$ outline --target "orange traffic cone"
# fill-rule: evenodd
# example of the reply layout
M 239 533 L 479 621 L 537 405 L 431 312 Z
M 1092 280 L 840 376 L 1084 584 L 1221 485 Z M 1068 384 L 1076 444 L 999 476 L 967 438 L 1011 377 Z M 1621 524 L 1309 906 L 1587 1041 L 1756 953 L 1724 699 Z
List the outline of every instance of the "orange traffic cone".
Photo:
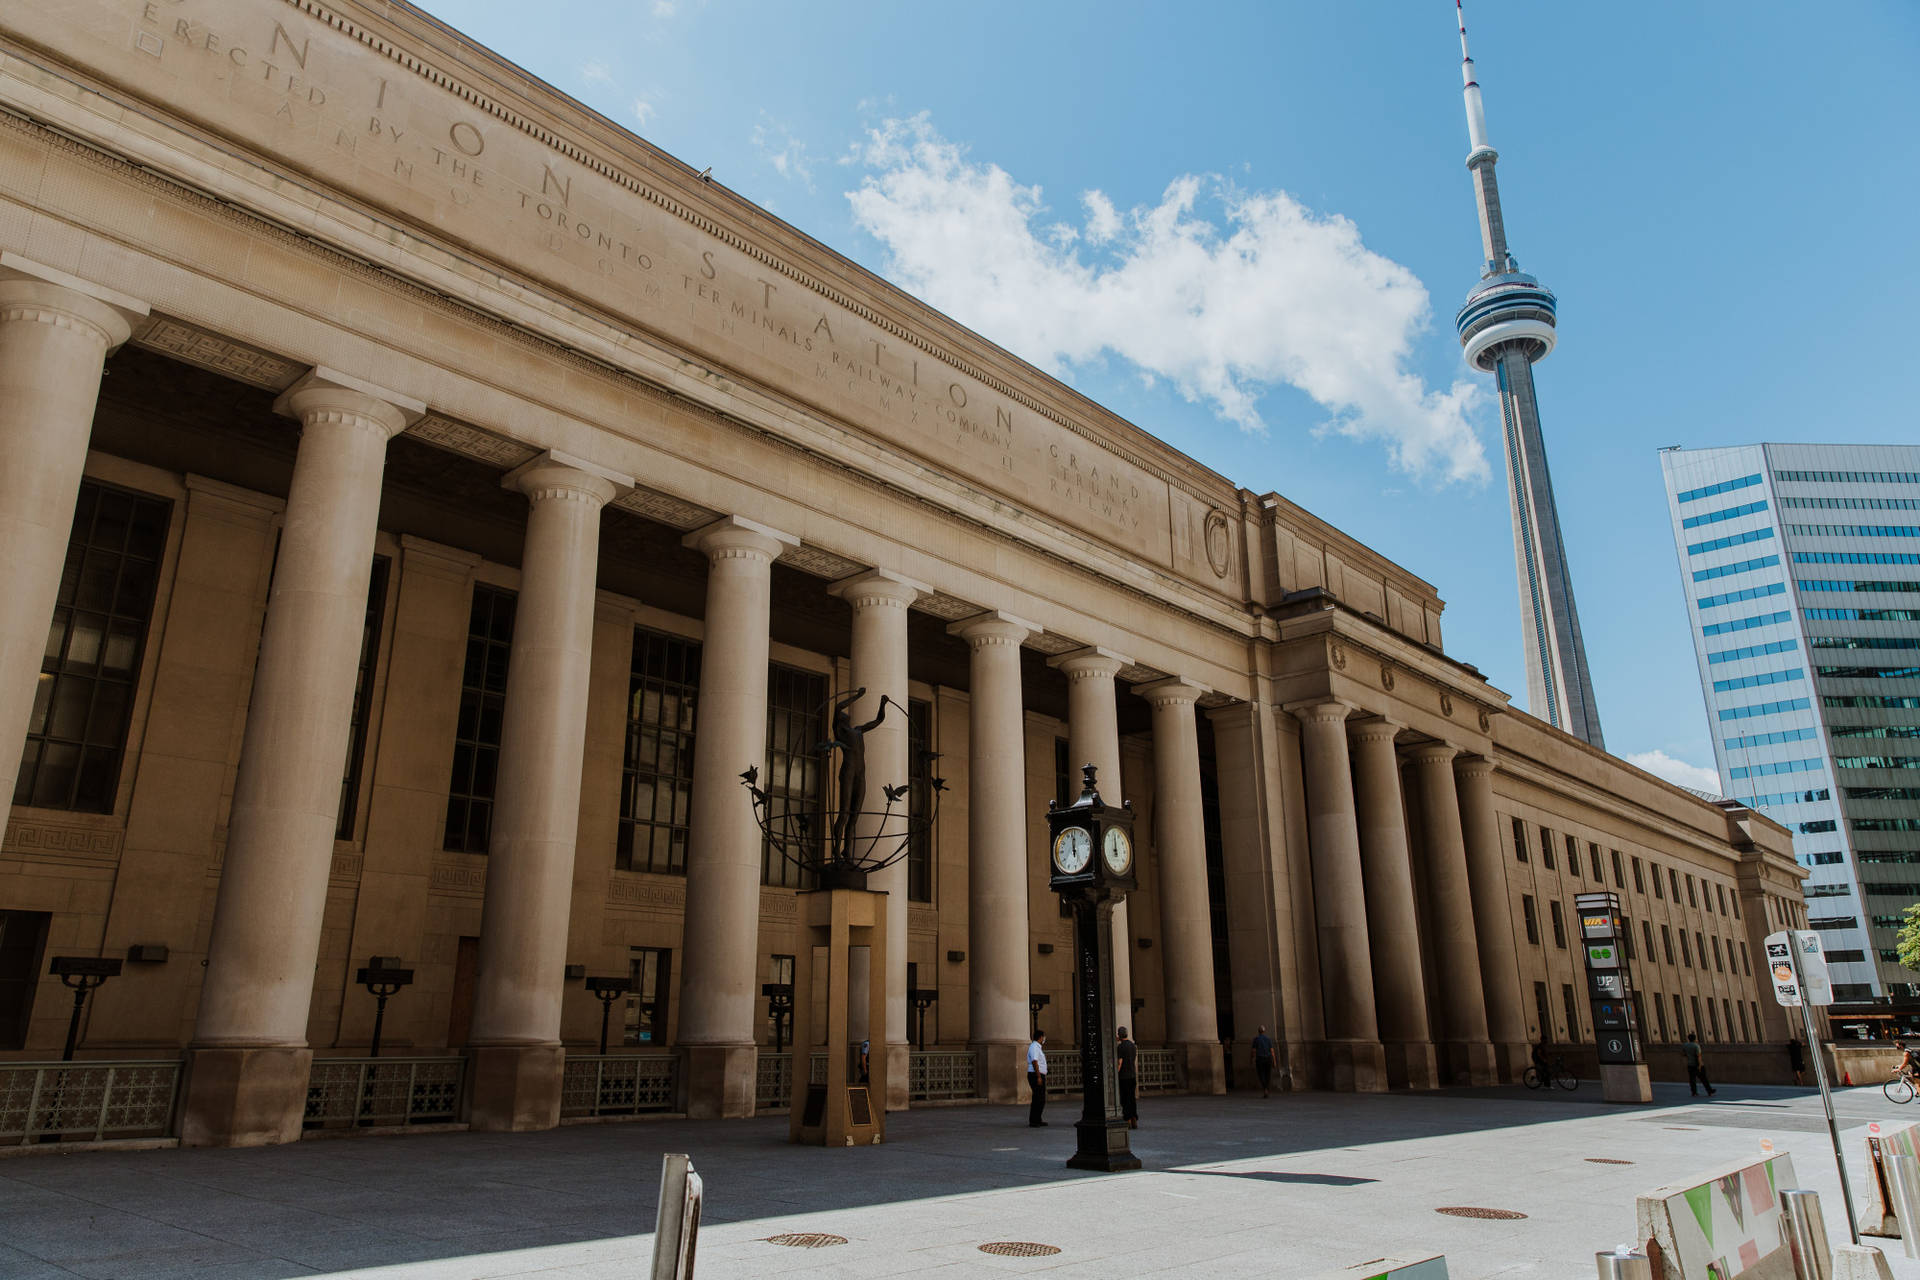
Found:
M 1843 1087 L 1851 1087 L 1850 1073 L 1843 1068 L 1843 1076 L 1842 1083 Z

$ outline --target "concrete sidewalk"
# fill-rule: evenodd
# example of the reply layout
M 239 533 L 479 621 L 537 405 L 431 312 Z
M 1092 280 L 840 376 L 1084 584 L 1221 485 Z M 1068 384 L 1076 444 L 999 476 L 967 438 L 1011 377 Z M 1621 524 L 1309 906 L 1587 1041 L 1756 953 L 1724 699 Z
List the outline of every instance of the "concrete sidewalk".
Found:
M 1048 1130 L 1028 1129 L 1022 1108 L 946 1107 L 894 1116 L 883 1148 L 832 1151 L 786 1145 L 784 1119 L 577 1126 L 531 1135 L 449 1134 L 361 1138 L 246 1151 L 92 1152 L 0 1160 L 0 1277 L 255 1280 L 317 1274 L 401 1280 L 478 1280 L 482 1277 L 626 1278 L 645 1272 L 662 1151 L 689 1150 L 708 1187 L 698 1269 L 702 1280 L 780 1275 L 985 1277 L 1040 1270 L 1051 1276 L 1301 1276 L 1398 1252 L 1445 1251 L 1454 1277 L 1589 1277 L 1593 1252 L 1632 1239 L 1634 1196 L 1717 1164 L 1758 1154 L 1761 1137 L 1792 1154 L 1802 1183 L 1819 1191 L 1837 1241 L 1847 1237 L 1818 1095 L 1802 1090 L 1728 1086 L 1711 1103 L 1661 1085 L 1653 1108 L 1606 1107 L 1590 1083 L 1574 1094 L 1500 1090 L 1418 1095 L 1144 1099 L 1139 1173 L 1099 1176 L 1066 1170 L 1075 1112 L 1056 1104 Z M 1865 1188 L 1864 1124 L 1920 1118 L 1920 1106 L 1899 1109 L 1868 1088 L 1838 1095 L 1853 1183 Z M 978 1246 L 999 1241 L 1043 1243 L 1060 1251 L 1040 1257 L 991 1257 Z M 780 1247 L 766 1238 L 788 1232 L 829 1233 L 847 1242 L 820 1248 Z M 1479 1220 L 1437 1214 L 1448 1205 L 1516 1211 L 1525 1219 Z M 1892 1243 L 1896 1276 L 1920 1280 Z

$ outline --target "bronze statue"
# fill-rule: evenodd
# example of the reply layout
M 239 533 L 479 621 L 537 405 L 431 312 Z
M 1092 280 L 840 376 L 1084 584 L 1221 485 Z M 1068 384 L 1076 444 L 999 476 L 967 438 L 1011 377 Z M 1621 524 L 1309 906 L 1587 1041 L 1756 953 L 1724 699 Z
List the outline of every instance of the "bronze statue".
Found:
M 864 696 L 867 690 L 863 687 L 842 694 L 832 701 L 831 718 L 834 737 L 821 746 L 825 752 L 838 747 L 842 753 L 839 775 L 839 806 L 833 824 L 833 847 L 835 855 L 842 858 L 850 857 L 853 820 L 865 801 L 866 765 L 864 755 L 864 736 L 881 724 L 892 701 L 888 695 L 881 694 L 877 716 L 863 725 L 854 725 L 849 714 L 850 706 Z

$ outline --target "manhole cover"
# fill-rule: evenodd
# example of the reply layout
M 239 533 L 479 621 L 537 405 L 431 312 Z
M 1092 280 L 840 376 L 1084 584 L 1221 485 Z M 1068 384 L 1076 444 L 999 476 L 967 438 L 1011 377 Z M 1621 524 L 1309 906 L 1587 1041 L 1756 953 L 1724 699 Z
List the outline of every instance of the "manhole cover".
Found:
M 1686 1131 L 1688 1132 L 1699 1131 L 1698 1127 L 1684 1126 L 1663 1126 L 1664 1129 L 1672 1131 Z
M 1528 1215 L 1515 1211 L 1480 1207 L 1458 1206 L 1436 1208 L 1437 1213 L 1464 1218 L 1494 1220 L 1516 1220 L 1525 1219 Z
M 1588 1157 L 1585 1162 L 1608 1165 L 1630 1165 L 1634 1162 L 1628 1160 L 1613 1158 L 1604 1158 Z
M 1028 1242 L 993 1242 L 979 1246 L 979 1252 L 1000 1256 L 1029 1257 L 1049 1256 L 1059 1254 L 1062 1249 L 1047 1244 Z
M 766 1238 L 768 1243 L 787 1247 L 806 1248 L 818 1248 L 847 1244 L 847 1238 L 827 1233 L 788 1233 Z

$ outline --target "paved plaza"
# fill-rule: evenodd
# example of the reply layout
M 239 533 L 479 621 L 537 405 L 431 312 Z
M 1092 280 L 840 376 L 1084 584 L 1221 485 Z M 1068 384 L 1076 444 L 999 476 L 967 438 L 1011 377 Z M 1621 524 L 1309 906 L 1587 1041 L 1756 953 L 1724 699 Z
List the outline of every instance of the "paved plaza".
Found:
M 769 1276 L 1214 1276 L 1301 1276 L 1402 1251 L 1443 1250 L 1455 1277 L 1590 1277 L 1592 1252 L 1632 1238 L 1634 1195 L 1759 1150 L 1763 1137 L 1792 1154 L 1802 1184 L 1818 1190 L 1837 1240 L 1845 1228 L 1817 1095 L 1805 1090 L 1728 1086 L 1710 1103 L 1663 1084 L 1652 1108 L 1607 1107 L 1590 1081 L 1575 1094 L 1533 1095 L 1521 1089 L 1426 1095 L 1147 1099 L 1135 1144 L 1142 1172 L 1099 1176 L 1067 1171 L 1074 1106 L 1056 1103 L 1047 1130 L 1028 1129 L 1023 1110 L 982 1106 L 919 1110 L 893 1117 L 890 1142 L 878 1149 L 827 1150 L 786 1145 L 784 1119 L 585 1125 L 526 1135 L 456 1133 L 373 1136 L 250 1150 L 167 1150 L 39 1154 L 0 1161 L 0 1276 L 15 1280 L 78 1276 L 132 1280 L 265 1280 L 314 1274 L 384 1280 L 477 1280 L 482 1277 L 604 1280 L 645 1274 L 662 1151 L 690 1151 L 708 1187 L 698 1271 L 703 1280 Z M 1865 1124 L 1920 1116 L 1862 1088 L 1841 1093 L 1838 1104 L 1857 1191 L 1863 1187 Z M 1040 1257 L 987 1256 L 978 1247 L 998 1240 L 1050 1244 L 1060 1252 Z M 799 1232 L 844 1236 L 847 1243 L 814 1249 L 773 1245 L 766 1237 Z M 1446 1205 L 1524 1212 L 1522 1220 L 1473 1220 L 1439 1214 Z M 1920 1265 L 1895 1260 L 1895 1275 L 1920 1278 Z

